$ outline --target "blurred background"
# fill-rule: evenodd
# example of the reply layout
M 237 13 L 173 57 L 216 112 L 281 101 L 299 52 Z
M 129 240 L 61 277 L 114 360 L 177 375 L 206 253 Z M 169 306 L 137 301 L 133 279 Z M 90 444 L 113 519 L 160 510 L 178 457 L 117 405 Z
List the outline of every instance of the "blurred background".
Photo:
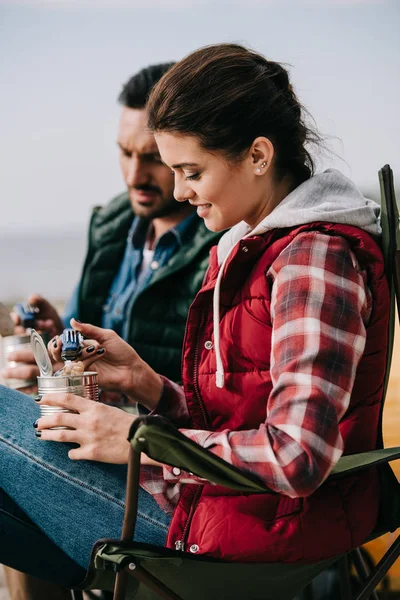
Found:
M 0 165 L 1 216 L 0 221 L 0 301 L 7 303 L 25 299 L 28 293 L 39 292 L 59 305 L 68 297 L 79 275 L 86 242 L 86 230 L 92 206 L 105 203 L 124 189 L 117 158 L 116 135 L 119 111 L 116 99 L 122 84 L 137 70 L 151 63 L 178 59 L 199 46 L 222 41 L 236 41 L 249 45 L 271 58 L 288 64 L 296 90 L 335 154 L 320 157 L 319 169 L 334 166 L 355 180 L 366 194 L 377 199 L 379 195 L 377 171 L 387 161 L 400 181 L 400 122 L 398 111 L 400 92 L 400 2 L 396 0 L 0 0 Z
M 86 231 L 92 206 L 106 203 L 125 188 L 119 171 L 116 138 L 119 109 L 116 99 L 122 85 L 134 72 L 151 63 L 177 60 L 201 45 L 232 40 L 249 45 L 272 59 L 289 65 L 294 86 L 303 103 L 313 116 L 332 153 L 319 156 L 319 170 L 334 166 L 353 179 L 366 195 L 379 200 L 378 170 L 387 162 L 392 166 L 398 191 L 400 187 L 400 122 L 399 113 L 400 83 L 400 0 L 35 0 L 0 0 L 0 199 L 0 302 L 10 305 L 36 291 L 61 307 L 71 292 L 79 276 L 86 245 Z M 396 345 L 385 418 L 385 443 L 399 446 L 400 344 Z M 391 540 L 389 535 L 369 548 L 376 558 Z M 396 565 L 391 571 L 393 587 L 400 589 L 400 567 Z

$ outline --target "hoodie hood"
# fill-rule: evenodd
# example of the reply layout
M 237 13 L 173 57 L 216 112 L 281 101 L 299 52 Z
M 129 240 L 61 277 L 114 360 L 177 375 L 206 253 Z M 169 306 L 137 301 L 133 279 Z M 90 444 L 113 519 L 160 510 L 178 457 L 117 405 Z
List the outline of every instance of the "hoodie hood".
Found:
M 318 221 L 350 225 L 360 228 L 375 236 L 382 234 L 379 222 L 380 206 L 374 201 L 364 198 L 352 181 L 335 169 L 329 169 L 324 172 L 314 176 L 300 185 L 281 201 L 279 205 L 252 230 L 245 222 L 241 222 L 223 235 L 218 246 L 218 261 L 220 265 L 229 251 L 239 240 L 248 235 L 260 235 L 272 229 L 300 226 L 304 224 Z
M 225 265 L 237 242 L 243 238 L 263 234 L 270 230 L 294 227 L 313 222 L 325 222 L 355 226 L 373 235 L 377 236 L 381 234 L 379 219 L 380 213 L 380 206 L 372 200 L 364 198 L 353 182 L 338 171 L 333 169 L 329 169 L 304 182 L 283 199 L 276 208 L 252 230 L 243 220 L 223 235 L 218 244 L 218 262 L 220 266 L 214 290 L 213 303 L 214 344 L 216 356 L 216 386 L 220 388 L 224 387 L 224 369 L 220 349 L 220 316 L 219 307 L 220 287 Z

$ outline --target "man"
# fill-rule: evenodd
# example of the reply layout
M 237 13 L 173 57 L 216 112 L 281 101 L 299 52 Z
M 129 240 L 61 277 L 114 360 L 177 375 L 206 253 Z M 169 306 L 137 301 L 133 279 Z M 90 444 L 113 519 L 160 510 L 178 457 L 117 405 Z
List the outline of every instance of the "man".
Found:
M 146 101 L 152 88 L 173 63 L 149 66 L 130 78 L 121 91 L 119 101 L 122 106 L 118 135 L 120 164 L 127 191 L 114 198 L 107 206 L 94 208 L 89 228 L 88 249 L 81 278 L 73 296 L 67 304 L 63 321 L 51 304 L 39 296 L 31 296 L 28 301 L 39 308 L 37 328 L 47 330 L 53 335 L 60 333 L 71 317 L 116 330 L 157 371 L 176 381 L 180 380 L 181 349 L 188 307 L 200 287 L 207 267 L 209 250 L 219 239 L 219 235 L 208 231 L 189 203 L 177 203 L 173 196 L 174 182 L 172 173 L 161 161 L 154 137 L 147 129 Z M 8 368 L 3 374 L 4 378 L 32 379 L 39 373 L 30 353 L 16 352 L 9 359 L 32 364 Z
M 122 107 L 117 139 L 122 173 L 127 189 L 104 207 L 95 207 L 90 221 L 87 253 L 80 281 L 66 307 L 63 320 L 49 301 L 35 294 L 27 301 L 39 308 L 36 328 L 49 331 L 51 335 L 59 334 L 73 316 L 81 320 L 116 330 L 157 371 L 176 381 L 180 380 L 181 351 L 188 308 L 201 285 L 208 263 L 209 248 L 219 240 L 219 235 L 208 231 L 189 203 L 177 203 L 173 197 L 174 181 L 171 171 L 161 161 L 154 137 L 147 129 L 146 102 L 152 88 L 173 63 L 148 66 L 129 79 L 123 87 L 118 99 Z M 67 592 L 6 568 L 8 585 L 14 600 L 68 597 Z M 8 358 L 22 364 L 4 370 L 3 377 L 30 380 L 35 379 L 39 372 L 30 351 L 18 351 Z

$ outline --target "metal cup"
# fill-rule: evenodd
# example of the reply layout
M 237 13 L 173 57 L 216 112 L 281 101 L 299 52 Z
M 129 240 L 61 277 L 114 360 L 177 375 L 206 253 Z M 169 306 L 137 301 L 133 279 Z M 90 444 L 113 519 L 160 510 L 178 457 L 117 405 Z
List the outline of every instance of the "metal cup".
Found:
M 30 334 L 21 334 L 4 337 L 2 339 L 2 349 L 3 367 L 12 367 L 21 366 L 26 363 L 17 362 L 8 360 L 9 354 L 14 351 L 26 349 L 31 350 Z M 3 381 L 4 385 L 12 389 L 17 389 L 22 388 L 36 384 L 36 378 L 32 379 L 7 379 Z M 45 344 L 49 341 L 49 335 L 45 333 L 41 335 Z
M 80 375 L 48 376 L 41 376 L 37 377 L 38 387 L 38 395 L 51 394 L 64 392 L 72 393 L 94 401 L 99 401 L 99 389 L 97 372 L 93 372 L 87 371 Z M 56 413 L 74 413 L 72 411 L 63 407 L 45 405 L 39 404 L 40 413 L 40 417 Z M 68 427 L 54 427 L 53 429 L 68 429 Z

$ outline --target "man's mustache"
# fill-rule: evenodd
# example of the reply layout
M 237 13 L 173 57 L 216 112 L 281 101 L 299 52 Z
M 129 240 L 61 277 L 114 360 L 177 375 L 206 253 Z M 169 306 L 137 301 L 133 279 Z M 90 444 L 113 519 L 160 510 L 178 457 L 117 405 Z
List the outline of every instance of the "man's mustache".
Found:
M 160 188 L 159 187 L 146 184 L 142 184 L 144 185 L 137 185 L 131 186 L 131 190 L 132 189 L 139 191 L 161 194 L 162 192 Z

